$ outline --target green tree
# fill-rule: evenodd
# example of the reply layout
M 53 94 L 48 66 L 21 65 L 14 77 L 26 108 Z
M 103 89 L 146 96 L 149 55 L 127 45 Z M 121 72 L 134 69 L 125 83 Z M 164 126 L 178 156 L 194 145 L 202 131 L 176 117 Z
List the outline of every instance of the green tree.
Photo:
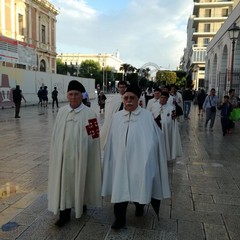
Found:
M 68 66 L 67 65 L 63 63 L 61 59 L 57 58 L 56 61 L 57 74 L 67 75 L 68 70 Z
M 77 70 L 74 65 L 70 65 L 72 66 L 68 66 L 68 72 L 69 72 L 71 76 L 75 76 L 73 75 L 77 76 Z
M 179 87 L 184 87 L 186 84 L 186 72 L 181 70 L 177 70 L 179 71 L 176 71 L 177 78 L 176 81 L 176 85 Z
M 145 68 L 147 69 L 138 68 L 140 69 L 136 69 L 136 71 L 138 75 L 138 86 L 142 89 L 146 89 L 148 87 L 149 83 L 149 76 L 150 68 Z
M 127 75 L 127 80 L 129 83 L 134 85 L 138 85 L 138 74 L 136 73 L 131 73 Z
M 126 82 L 127 80 L 128 82 L 127 75 L 133 73 L 138 69 L 134 67 L 130 64 L 126 63 L 125 63 L 123 64 L 122 64 L 119 70 L 122 71 L 123 71 L 123 78 Z
M 98 62 L 90 59 L 88 60 L 82 61 L 80 65 L 79 71 L 79 75 L 77 76 L 89 78 L 100 73 L 101 69 L 101 67 L 99 63 L 100 62 Z
M 168 85 L 175 84 L 177 79 L 177 77 L 176 72 L 168 71 L 158 71 L 156 74 L 156 80 L 158 84 L 158 85 L 162 86 L 160 85 Z

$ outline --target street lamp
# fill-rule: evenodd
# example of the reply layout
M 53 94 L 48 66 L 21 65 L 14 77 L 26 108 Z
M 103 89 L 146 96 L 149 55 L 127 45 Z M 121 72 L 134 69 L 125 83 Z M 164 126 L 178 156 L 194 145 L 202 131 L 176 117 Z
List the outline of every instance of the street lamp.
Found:
M 227 31 L 228 31 L 229 37 L 232 42 L 232 53 L 231 60 L 230 77 L 230 89 L 232 88 L 233 76 L 234 59 L 235 43 L 238 38 L 239 33 L 240 29 L 236 24 L 235 21 L 231 26 Z
M 105 78 L 104 67 L 104 62 L 105 58 L 104 60 L 104 55 L 103 55 L 100 53 L 98 54 L 99 62 L 102 57 L 102 91 L 104 92 L 105 81 L 104 76 Z

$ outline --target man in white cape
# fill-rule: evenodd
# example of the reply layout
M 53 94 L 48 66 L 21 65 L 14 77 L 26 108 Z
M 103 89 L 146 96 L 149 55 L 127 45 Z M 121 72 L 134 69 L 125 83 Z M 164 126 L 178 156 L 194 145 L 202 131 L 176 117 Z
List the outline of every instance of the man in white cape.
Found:
M 150 203 L 152 199 L 161 200 L 170 197 L 169 182 L 165 146 L 162 133 L 155 122 L 152 115 L 148 110 L 144 109 L 139 106 L 139 98 L 141 94 L 141 90 L 136 86 L 129 86 L 123 96 L 124 109 L 114 114 L 112 120 L 107 140 L 104 151 L 103 166 L 103 177 L 102 196 L 106 196 L 111 195 L 111 202 L 114 203 L 114 214 L 116 219 L 112 226 L 112 229 L 120 229 L 124 227 L 126 223 L 126 211 L 128 202 L 134 202 L 136 206 L 135 216 L 142 216 L 144 212 L 144 205 Z
M 101 157 L 99 135 L 99 129 L 96 114 L 93 110 L 82 103 L 82 92 L 86 91 L 81 83 L 73 79 L 68 86 L 67 98 L 70 104 L 61 108 L 60 107 L 53 130 L 51 142 L 49 164 L 48 195 L 48 209 L 56 214 L 60 211 L 60 215 L 59 219 L 55 224 L 60 227 L 70 221 L 71 209 L 74 208 L 76 218 L 80 218 L 86 204 L 101 206 Z
M 101 126 L 100 134 L 101 148 L 104 148 L 104 146 L 106 143 L 106 141 L 109 129 L 110 123 L 111 123 L 112 115 L 118 111 L 122 110 L 123 108 L 123 103 L 122 96 L 124 93 L 127 87 L 127 82 L 123 81 L 119 81 L 118 84 L 118 91 L 119 93 L 117 94 L 106 103 L 106 110 L 104 122 L 102 128 Z
M 157 88 L 154 89 L 154 98 L 153 98 L 148 101 L 147 108 L 145 108 L 151 112 L 152 111 L 152 107 L 153 103 L 159 102 L 159 100 L 161 93 L 161 89 L 157 87 Z
M 179 131 L 178 122 L 176 119 L 175 106 L 166 102 L 168 102 L 169 93 L 165 92 L 162 92 L 160 97 L 159 102 L 154 103 L 152 107 L 152 111 L 154 118 L 162 130 L 164 137 L 166 148 L 167 157 L 168 161 L 176 159 L 178 157 L 182 156 L 182 147 L 180 135 Z

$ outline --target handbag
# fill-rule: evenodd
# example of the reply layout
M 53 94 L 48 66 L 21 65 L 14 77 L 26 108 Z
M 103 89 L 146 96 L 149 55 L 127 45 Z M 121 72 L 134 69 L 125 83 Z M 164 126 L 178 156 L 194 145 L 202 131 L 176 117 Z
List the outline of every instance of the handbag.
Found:
M 183 111 L 181 107 L 176 103 L 175 102 L 176 110 L 176 116 L 179 116 L 183 115 Z

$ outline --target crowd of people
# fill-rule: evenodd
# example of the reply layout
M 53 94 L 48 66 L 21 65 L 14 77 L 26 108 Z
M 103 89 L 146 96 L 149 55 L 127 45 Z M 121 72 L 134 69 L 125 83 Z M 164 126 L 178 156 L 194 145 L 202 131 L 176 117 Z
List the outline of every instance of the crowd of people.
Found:
M 187 87 L 180 93 L 175 86 L 150 88 L 143 92 L 138 86 L 128 84 L 124 81 L 118 81 L 118 93 L 106 104 L 106 97 L 103 92 L 98 93 L 98 101 L 100 112 L 106 110 L 103 126 L 99 127 L 97 114 L 92 108 L 84 104 L 86 90 L 80 82 L 73 80 L 68 84 L 67 95 L 68 104 L 59 109 L 54 125 L 50 147 L 48 193 L 48 209 L 55 214 L 59 214 L 59 218 L 55 224 L 60 227 L 70 221 L 73 210 L 76 218 L 80 218 L 87 209 L 87 205 L 101 206 L 102 198 L 110 196 L 115 220 L 111 228 L 117 230 L 126 227 L 126 211 L 129 204 L 135 204 L 135 216 L 140 217 L 144 216 L 146 205 L 151 204 L 158 216 L 161 200 L 171 197 L 168 172 L 168 164 L 174 161 L 183 154 L 179 127 L 180 121 L 188 121 L 192 102 L 197 101 L 199 118 L 206 113 L 205 128 L 210 121 L 209 130 L 213 128 L 217 110 L 221 111 L 221 120 L 223 135 L 230 134 L 234 125 L 230 117 L 231 111 L 239 106 L 239 100 L 235 97 L 233 88 L 229 90 L 229 95 L 225 95 L 221 104 L 213 87 L 207 95 L 201 88 L 197 93 Z M 15 91 L 23 98 L 22 94 L 18 86 Z M 54 88 L 55 94 L 51 94 L 56 98 L 58 89 Z M 57 107 L 59 102 L 55 100 Z M 43 102 L 48 100 L 42 98 Z M 39 104 L 43 103 L 39 99 Z
M 175 109 L 176 95 L 172 95 L 169 103 L 169 93 L 163 92 L 159 89 L 155 89 L 155 101 L 148 102 L 151 106 L 151 111 L 140 106 L 139 102 L 142 95 L 142 90 L 136 86 L 129 85 L 124 81 L 118 81 L 118 93 L 107 103 L 105 118 L 103 125 L 100 130 L 96 114 L 92 109 L 82 104 L 83 94 L 85 90 L 84 85 L 74 80 L 69 83 L 67 97 L 69 104 L 59 109 L 53 130 L 49 163 L 48 209 L 56 214 L 59 212 L 59 218 L 55 225 L 62 227 L 70 220 L 71 210 L 74 209 L 75 217 L 79 218 L 89 205 L 99 205 L 102 197 L 111 196 L 111 201 L 114 205 L 114 212 L 115 220 L 111 228 L 117 230 L 126 226 L 126 213 L 128 204 L 132 202 L 136 206 L 135 217 L 144 216 L 146 204 L 151 204 L 158 215 L 161 199 L 171 198 L 168 175 L 168 162 L 173 160 L 182 155 L 181 141 L 178 126 L 178 121 Z M 101 111 L 100 103 L 103 93 L 100 93 L 98 100 Z

